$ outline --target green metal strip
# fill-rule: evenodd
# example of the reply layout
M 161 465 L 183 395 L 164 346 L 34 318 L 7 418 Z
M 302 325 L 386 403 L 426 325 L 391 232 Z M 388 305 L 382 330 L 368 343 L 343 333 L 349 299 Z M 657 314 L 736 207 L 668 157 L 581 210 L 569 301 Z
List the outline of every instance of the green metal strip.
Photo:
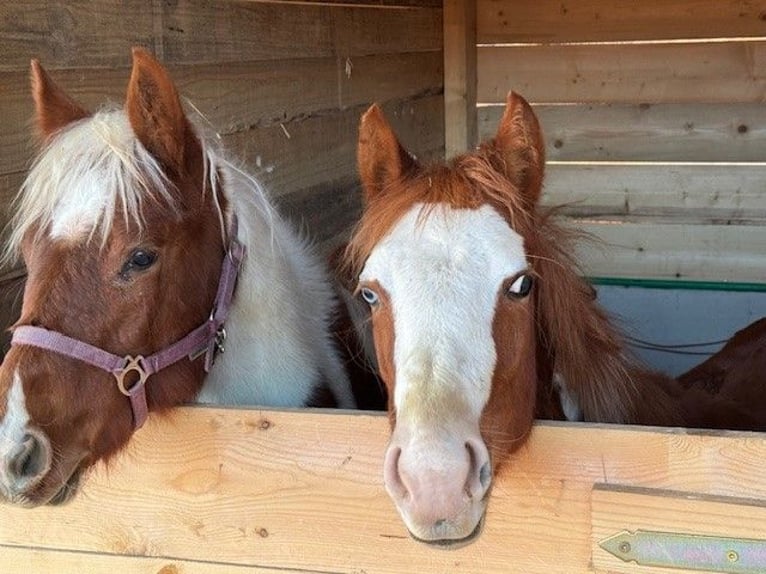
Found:
M 766 283 L 734 282 L 701 281 L 681 280 L 606 277 L 587 277 L 588 281 L 595 285 L 634 287 L 660 289 L 723 291 L 738 292 L 766 292 Z

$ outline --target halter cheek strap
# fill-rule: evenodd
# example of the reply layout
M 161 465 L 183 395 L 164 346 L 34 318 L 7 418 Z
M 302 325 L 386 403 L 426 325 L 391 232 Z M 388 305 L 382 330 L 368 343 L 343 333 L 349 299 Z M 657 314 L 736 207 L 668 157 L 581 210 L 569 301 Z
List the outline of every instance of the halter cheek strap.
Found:
M 145 384 L 150 376 L 186 357 L 191 361 L 205 355 L 204 370 L 209 373 L 218 352 L 223 352 L 226 335 L 224 325 L 229 313 L 239 271 L 246 249 L 237 239 L 237 216 L 233 216 L 228 250 L 224 257 L 216 297 L 209 318 L 201 325 L 173 344 L 149 356 L 135 355 L 119 356 L 87 343 L 41 327 L 24 325 L 14 328 L 11 345 L 30 345 L 82 361 L 114 375 L 120 392 L 129 397 L 132 408 L 134 428 L 138 429 L 145 423 L 148 413 Z M 125 377 L 132 372 L 137 378 L 130 386 L 126 385 Z

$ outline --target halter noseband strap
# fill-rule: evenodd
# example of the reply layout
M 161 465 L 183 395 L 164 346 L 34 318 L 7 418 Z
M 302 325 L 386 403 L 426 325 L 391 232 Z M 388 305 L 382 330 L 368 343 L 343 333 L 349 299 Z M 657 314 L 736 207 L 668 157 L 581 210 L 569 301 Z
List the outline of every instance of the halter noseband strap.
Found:
M 226 337 L 224 324 L 228 316 L 245 248 L 237 239 L 237 218 L 233 214 L 227 253 L 224 257 L 216 297 L 209 318 L 201 325 L 173 344 L 149 356 L 135 355 L 119 356 L 87 343 L 41 327 L 26 325 L 16 327 L 13 332 L 11 344 L 33 346 L 79 360 L 115 375 L 119 390 L 130 399 L 135 429 L 141 428 L 148 414 L 145 386 L 148 377 L 186 357 L 190 360 L 195 360 L 205 354 L 205 372 L 209 372 L 217 352 L 224 352 L 223 343 Z M 133 371 L 138 378 L 131 386 L 126 386 L 125 376 Z

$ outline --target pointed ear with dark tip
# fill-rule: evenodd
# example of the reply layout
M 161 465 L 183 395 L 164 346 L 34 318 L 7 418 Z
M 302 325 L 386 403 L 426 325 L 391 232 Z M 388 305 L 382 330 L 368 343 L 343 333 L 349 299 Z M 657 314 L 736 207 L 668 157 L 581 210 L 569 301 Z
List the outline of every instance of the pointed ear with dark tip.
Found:
M 365 200 L 369 202 L 382 194 L 389 185 L 416 168 L 417 162 L 402 146 L 385 118 L 381 109 L 377 104 L 373 104 L 362 117 L 360 123 L 357 155 L 359 172 L 365 195 Z
M 32 92 L 35 105 L 35 122 L 37 135 L 42 142 L 46 142 L 51 136 L 74 121 L 87 117 L 89 113 L 66 94 L 51 78 L 35 58 L 31 63 L 31 72 L 30 72 Z
M 489 144 L 494 150 L 500 161 L 499 167 L 510 181 L 521 191 L 529 205 L 536 205 L 542 190 L 545 160 L 545 148 L 541 129 L 536 115 L 526 100 L 512 91 L 508 96 L 505 111 L 495 137 Z
M 196 141 L 193 131 L 184 113 L 177 90 L 165 68 L 148 52 L 141 48 L 133 48 L 133 65 L 128 87 L 125 107 L 132 129 L 145 148 L 167 168 L 180 172 L 185 166 L 187 146 L 191 140 Z

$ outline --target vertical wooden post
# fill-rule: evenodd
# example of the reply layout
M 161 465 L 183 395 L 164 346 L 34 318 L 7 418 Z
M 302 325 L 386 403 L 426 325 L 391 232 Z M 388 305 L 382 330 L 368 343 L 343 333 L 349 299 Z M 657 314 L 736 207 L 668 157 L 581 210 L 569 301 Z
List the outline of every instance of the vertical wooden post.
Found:
M 443 0 L 444 82 L 445 112 L 445 152 L 447 157 L 473 149 L 477 143 L 477 123 L 476 100 L 477 73 L 476 54 L 476 0 Z

